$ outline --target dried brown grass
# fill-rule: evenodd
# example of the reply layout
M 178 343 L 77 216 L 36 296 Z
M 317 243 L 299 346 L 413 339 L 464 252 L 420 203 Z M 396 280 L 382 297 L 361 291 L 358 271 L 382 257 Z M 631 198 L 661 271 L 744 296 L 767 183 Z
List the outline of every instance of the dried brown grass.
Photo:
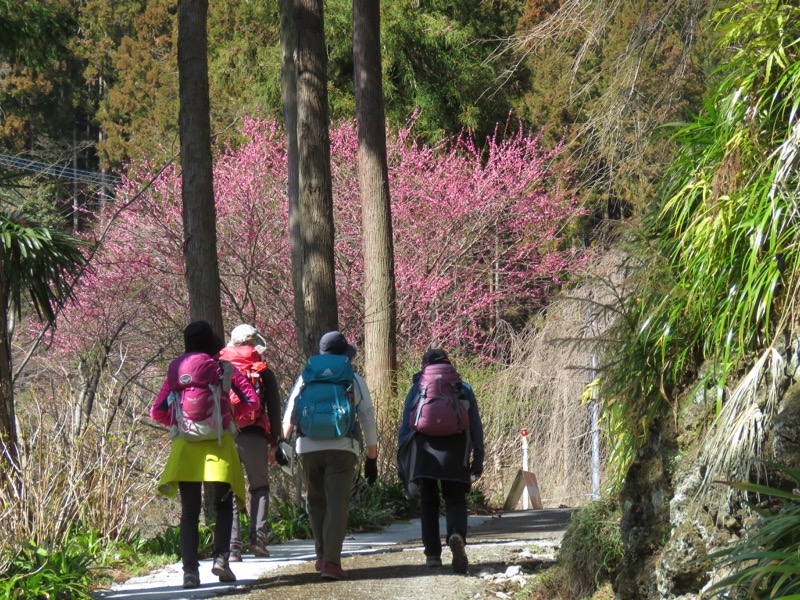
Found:
M 482 484 L 486 493 L 495 499 L 506 498 L 521 463 L 521 428 L 527 428 L 529 444 L 529 469 L 536 474 L 543 502 L 546 506 L 583 504 L 591 497 L 591 444 L 589 407 L 582 399 L 592 378 L 591 357 L 599 353 L 600 338 L 609 324 L 608 307 L 615 304 L 614 285 L 623 258 L 621 253 L 606 250 L 584 275 L 581 281 L 554 301 L 540 319 L 518 334 L 507 334 L 508 343 L 504 363 L 493 382 L 480 391 L 481 396 L 491 400 L 482 404 L 486 443 L 486 474 Z M 601 470 L 606 463 L 601 446 Z
M 0 520 L 3 524 L 0 540 L 0 573 L 21 543 L 30 543 L 42 547 L 60 548 L 70 535 L 92 532 L 107 540 L 119 540 L 141 528 L 149 516 L 160 511 L 150 510 L 155 498 L 153 492 L 153 466 L 163 459 L 165 447 L 146 442 L 139 419 L 120 424 L 108 433 L 91 426 L 79 437 L 73 436 L 70 411 L 39 411 L 36 402 L 27 401 L 25 410 L 19 415 L 20 439 L 18 458 L 12 459 L 7 447 L 1 448 L 6 464 L 13 464 L 13 468 L 4 468 L 0 476 Z M 69 405 L 66 397 L 60 396 L 65 406 Z

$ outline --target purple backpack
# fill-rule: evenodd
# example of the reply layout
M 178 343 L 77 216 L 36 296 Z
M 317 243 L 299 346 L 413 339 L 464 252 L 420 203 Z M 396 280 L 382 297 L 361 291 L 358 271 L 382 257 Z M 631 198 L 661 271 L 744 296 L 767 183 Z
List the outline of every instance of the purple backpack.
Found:
M 200 441 L 214 439 L 221 441 L 222 434 L 234 430 L 230 410 L 230 405 L 227 392 L 223 394 L 223 376 L 221 363 L 204 353 L 186 353 L 173 360 L 168 367 L 167 380 L 170 391 L 168 402 L 173 415 L 174 424 L 171 430 L 171 437 L 181 437 L 191 441 Z
M 468 401 L 464 398 L 461 377 L 452 365 L 446 363 L 427 365 L 421 373 L 418 385 L 418 397 L 409 417 L 410 428 L 424 434 L 434 436 L 448 436 L 457 434 L 469 429 Z

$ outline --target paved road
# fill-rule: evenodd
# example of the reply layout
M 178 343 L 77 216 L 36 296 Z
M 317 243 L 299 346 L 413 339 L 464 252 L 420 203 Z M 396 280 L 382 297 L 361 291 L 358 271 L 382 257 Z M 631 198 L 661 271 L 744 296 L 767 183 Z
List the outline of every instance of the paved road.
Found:
M 109 590 L 98 591 L 94 597 L 104 600 L 179 600 L 217 597 L 232 594 L 249 599 L 274 597 L 278 591 L 283 599 L 308 597 L 345 598 L 402 598 L 404 580 L 420 569 L 425 573 L 419 540 L 420 528 L 418 519 L 407 523 L 397 523 L 382 532 L 349 536 L 345 541 L 343 567 L 351 571 L 352 580 L 347 582 L 321 582 L 313 568 L 314 550 L 311 541 L 297 540 L 269 547 L 271 557 L 244 556 L 243 562 L 231 564 L 238 581 L 234 584 L 220 584 L 210 571 L 211 560 L 202 561 L 200 569 L 201 587 L 195 590 L 183 590 L 181 564 L 176 563 L 145 576 L 132 579 Z M 490 516 L 470 516 L 468 540 L 472 575 L 492 565 L 509 562 L 493 558 L 500 547 L 537 544 L 551 547 L 558 544 L 571 514 L 571 509 L 546 509 L 538 511 L 503 512 Z M 436 594 L 442 597 L 459 597 L 464 584 L 456 581 L 456 587 L 450 590 L 455 596 Z M 439 573 L 453 575 L 445 566 Z M 422 598 L 416 591 L 408 597 Z M 322 586 L 338 586 L 323 591 Z M 440 526 L 444 532 L 444 518 Z

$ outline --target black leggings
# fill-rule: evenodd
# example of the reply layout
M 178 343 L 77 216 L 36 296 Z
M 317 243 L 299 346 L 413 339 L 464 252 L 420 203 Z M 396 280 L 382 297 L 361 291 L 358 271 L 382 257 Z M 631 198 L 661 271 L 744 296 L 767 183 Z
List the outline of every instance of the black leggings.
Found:
M 441 496 L 444 500 L 446 519 L 446 542 L 452 534 L 458 533 L 466 540 L 468 518 L 466 496 L 470 488 L 468 483 L 423 478 L 416 481 L 421 486 L 421 531 L 425 555 L 431 557 L 441 557 L 442 547 L 439 524 L 440 512 L 440 492 L 439 487 L 441 482 Z
M 180 537 L 180 548 L 184 572 L 193 572 L 198 570 L 199 566 L 198 556 L 199 536 L 198 528 L 200 515 L 202 507 L 202 494 L 203 482 L 179 482 L 179 486 L 181 502 Z M 230 484 L 221 482 L 210 482 L 213 504 L 216 510 L 216 521 L 214 539 L 214 556 L 228 555 L 232 522 L 233 496 Z

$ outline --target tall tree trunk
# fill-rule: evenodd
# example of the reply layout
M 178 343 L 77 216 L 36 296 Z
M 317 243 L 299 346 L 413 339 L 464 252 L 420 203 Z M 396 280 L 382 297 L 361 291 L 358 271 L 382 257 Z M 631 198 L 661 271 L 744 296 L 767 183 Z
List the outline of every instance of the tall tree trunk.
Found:
M 385 119 L 382 83 L 380 39 L 380 0 L 353 0 L 353 34 L 355 85 L 359 142 L 358 155 L 359 188 L 362 204 L 365 316 L 364 328 L 365 374 L 380 415 L 396 393 L 396 297 L 392 225 L 385 130 Z
M 300 346 L 306 357 L 317 353 L 319 337 L 327 331 L 338 329 L 338 309 L 335 284 L 334 255 L 334 234 L 327 85 L 327 55 L 325 43 L 323 0 L 296 0 L 297 48 L 297 108 L 299 214 L 303 249 L 302 254 L 303 269 L 301 293 L 304 305 L 304 321 L 300 335 Z
M 13 465 L 17 457 L 17 441 L 16 418 L 11 371 L 11 353 L 10 336 L 8 326 L 8 294 L 6 276 L 5 259 L 0 251 L 0 303 L 0 443 L 5 444 Z M 4 462 L 4 456 L 0 452 L 0 462 Z M 10 467 L 9 472 L 14 468 Z
M 216 214 L 214 200 L 210 126 L 207 51 L 207 0 L 178 0 L 178 34 L 179 110 L 180 149 L 182 168 L 182 192 L 184 231 L 184 251 L 191 320 L 207 320 L 218 335 L 224 336 L 220 297 L 220 281 L 216 245 Z
M 304 250 L 300 218 L 298 172 L 297 99 L 297 67 L 296 63 L 297 41 L 297 33 L 295 0 L 280 0 L 280 19 L 282 63 L 281 68 L 281 95 L 287 139 L 289 229 L 290 235 L 292 275 L 295 305 L 296 330 L 301 333 L 305 327 L 305 310 L 302 291 Z
M 224 338 L 224 328 L 221 310 L 220 280 L 216 246 L 216 215 L 214 199 L 211 143 L 207 53 L 207 22 L 208 0 L 179 0 L 178 11 L 179 129 L 182 170 L 182 193 L 184 232 L 184 254 L 191 320 L 206 320 L 220 337 Z M 209 483 L 204 485 L 204 513 L 207 524 L 214 521 L 216 516 L 210 493 Z

